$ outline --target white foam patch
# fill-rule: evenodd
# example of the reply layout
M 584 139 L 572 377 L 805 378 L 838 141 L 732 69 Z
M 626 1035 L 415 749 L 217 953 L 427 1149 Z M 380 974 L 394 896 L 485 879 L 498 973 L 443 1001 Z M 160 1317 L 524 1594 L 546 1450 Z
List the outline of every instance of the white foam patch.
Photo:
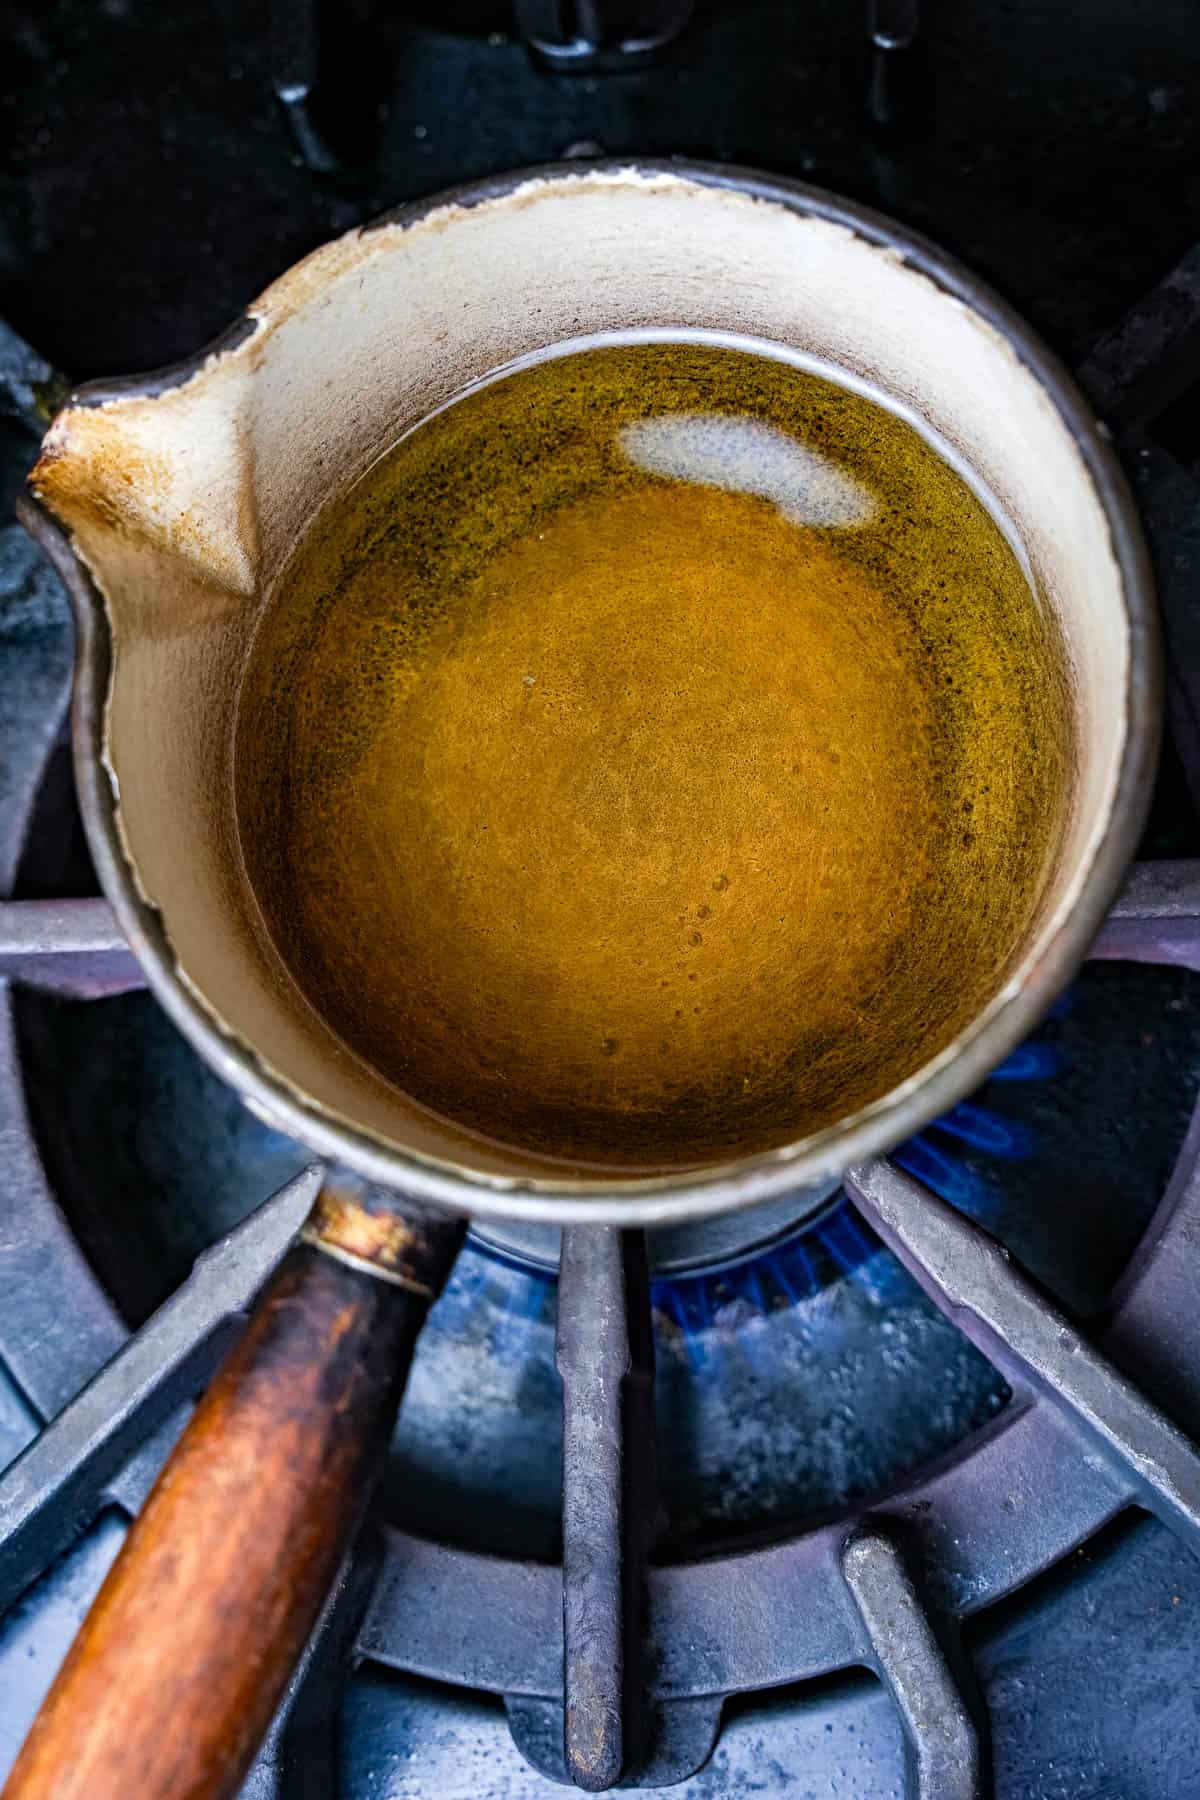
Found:
M 868 488 L 828 458 L 768 423 L 737 415 L 674 413 L 633 420 L 620 429 L 621 447 L 635 465 L 649 473 L 766 498 L 790 521 L 802 526 L 843 527 L 866 525 L 876 511 L 875 499 Z

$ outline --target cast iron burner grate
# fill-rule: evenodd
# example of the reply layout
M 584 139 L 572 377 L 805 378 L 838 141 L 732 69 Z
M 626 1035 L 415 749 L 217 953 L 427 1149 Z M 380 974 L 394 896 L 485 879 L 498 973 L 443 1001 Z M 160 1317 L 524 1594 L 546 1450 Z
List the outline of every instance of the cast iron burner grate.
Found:
M 562 1565 L 495 1556 L 376 1524 L 342 1574 L 245 1790 L 256 1797 L 335 1792 L 333 1716 L 342 1673 L 356 1660 L 502 1696 L 514 1739 L 535 1769 L 588 1789 L 678 1782 L 711 1756 L 726 1699 L 866 1666 L 893 1699 L 907 1747 L 909 1793 L 950 1800 L 989 1792 L 988 1729 L 961 1642 L 961 1623 L 1041 1574 L 1131 1506 L 1150 1513 L 1200 1551 L 1200 1319 L 1193 1252 L 1200 1233 L 1200 1105 L 1161 1203 L 1094 1336 L 1089 1339 L 978 1224 L 892 1160 L 855 1168 L 844 1187 L 857 1213 L 1009 1383 L 1009 1404 L 955 1451 L 865 1504 L 760 1546 L 673 1562 L 657 1562 L 650 1281 L 642 1234 L 593 1227 L 564 1233 L 558 1281 L 556 1354 L 563 1406 Z M 215 1247 L 138 1331 L 128 1332 L 59 1208 L 35 1144 L 14 1020 L 17 993 L 28 987 L 87 1000 L 136 988 L 141 979 L 103 900 L 50 898 L 0 902 L 0 1359 L 43 1428 L 0 1479 L 0 1611 L 13 1604 L 104 1508 L 137 1509 L 247 1306 L 305 1217 L 319 1174 L 299 1173 Z M 1200 645 L 1190 604 L 1199 500 L 1189 471 L 1144 434 L 1190 379 L 1200 331 L 1200 252 L 1188 258 L 1099 350 L 1084 376 L 1103 414 L 1121 425 L 1158 558 L 1172 666 L 1172 731 L 1194 796 L 1200 794 Z M 1200 861 L 1138 864 L 1093 949 L 1093 957 L 1200 969 Z M 37 424 L 50 372 L 12 338 L 0 341 L 3 411 Z M 0 795 L 10 819 L 0 846 L 0 891 L 11 891 L 33 804 L 33 787 Z M 29 686 L 17 697 L 42 762 L 53 752 L 54 698 L 35 661 Z M 30 592 L 50 579 L 29 548 L 24 573 Z

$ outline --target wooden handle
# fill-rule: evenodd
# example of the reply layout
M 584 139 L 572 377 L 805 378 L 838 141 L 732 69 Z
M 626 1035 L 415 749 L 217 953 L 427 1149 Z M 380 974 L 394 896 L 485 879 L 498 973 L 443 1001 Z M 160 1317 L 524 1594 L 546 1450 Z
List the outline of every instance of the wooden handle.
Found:
M 405 1220 L 378 1195 L 325 1187 L 299 1245 L 289 1252 L 167 1463 L 81 1628 L 4 1789 L 4 1800 L 210 1800 L 236 1793 L 301 1652 L 366 1504 L 389 1440 L 417 1333 L 462 1237 L 459 1223 Z

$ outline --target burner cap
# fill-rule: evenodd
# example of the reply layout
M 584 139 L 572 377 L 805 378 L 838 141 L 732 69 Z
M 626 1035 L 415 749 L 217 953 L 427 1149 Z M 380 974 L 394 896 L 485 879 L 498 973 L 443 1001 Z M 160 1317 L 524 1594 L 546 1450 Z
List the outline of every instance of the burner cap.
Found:
M 780 1243 L 827 1211 L 841 1184 L 833 1180 L 796 1190 L 759 1206 L 694 1222 L 652 1228 L 646 1233 L 650 1273 L 658 1277 L 717 1271 L 743 1263 Z M 473 1225 L 470 1237 L 480 1248 L 503 1259 L 545 1274 L 557 1273 L 561 1234 L 557 1228 L 534 1222 L 491 1220 Z

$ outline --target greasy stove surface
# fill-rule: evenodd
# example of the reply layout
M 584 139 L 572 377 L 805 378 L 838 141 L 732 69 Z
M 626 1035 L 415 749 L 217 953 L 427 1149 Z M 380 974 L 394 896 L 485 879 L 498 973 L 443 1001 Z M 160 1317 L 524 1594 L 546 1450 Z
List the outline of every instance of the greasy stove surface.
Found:
M 73 378 L 145 368 L 194 349 L 281 268 L 315 243 L 396 202 L 489 170 L 557 157 L 571 146 L 727 158 L 810 179 L 876 205 L 927 231 L 993 280 L 1072 362 L 1200 236 L 1196 143 L 1200 26 L 1185 0 L 1142 10 L 972 3 L 941 8 L 929 25 L 927 62 L 903 73 L 914 106 L 905 129 L 882 134 L 866 123 L 867 33 L 855 7 L 750 4 L 701 6 L 691 30 L 650 70 L 573 78 L 535 71 L 504 7 L 357 8 L 326 24 L 315 117 L 342 164 L 323 175 L 306 166 L 273 99 L 266 9 L 189 3 L 158 12 L 131 0 L 32 8 L 17 0 L 0 26 L 0 315 Z M 837 1201 L 816 1220 L 751 1258 L 654 1281 L 661 1480 L 671 1554 L 780 1531 L 881 1487 L 950 1448 L 1006 1405 L 1007 1385 Z M 1200 1078 L 1200 979 L 1184 970 L 1115 964 L 1087 969 L 1063 1009 L 976 1105 L 906 1150 L 907 1167 L 997 1234 L 1074 1310 L 1098 1310 L 1164 1189 Z M 51 1184 L 92 1264 L 129 1322 L 145 1319 L 208 1244 L 305 1162 L 301 1151 L 253 1122 L 193 1060 L 145 994 L 91 1003 L 20 993 L 14 1011 L 29 1108 Z M 1009 1800 L 1182 1800 L 1200 1791 L 1200 1740 L 1192 1685 L 1200 1568 L 1159 1525 L 1127 1517 L 1034 1589 L 973 1622 L 969 1639 L 991 1719 L 997 1792 Z M 424 1341 L 388 1478 L 387 1517 L 407 1529 L 474 1550 L 551 1562 L 559 1553 L 561 1444 L 552 1280 L 539 1267 L 470 1247 Z M 39 793 L 16 873 L 0 868 L 0 889 L 30 896 L 94 891 L 74 820 L 59 732 L 70 649 L 62 597 L 19 532 L 0 537 L 0 811 Z M 340 1750 L 343 1791 L 395 1800 L 552 1794 L 512 1745 L 500 1701 L 366 1665 L 348 1686 Z M 891 1702 L 865 1678 L 731 1702 L 714 1761 L 679 1793 L 882 1797 L 902 1790 L 902 1746 Z M 124 1529 L 113 1509 L 0 1624 L 0 1770 L 7 1767 L 52 1669 Z M 1173 752 L 1168 754 L 1143 855 L 1195 856 L 1199 836 Z M 0 1466 L 30 1437 L 34 1419 L 0 1369 Z M 33 440 L 0 417 L 4 494 L 14 490 Z M 1176 419 L 1174 449 L 1188 463 L 1197 451 Z

